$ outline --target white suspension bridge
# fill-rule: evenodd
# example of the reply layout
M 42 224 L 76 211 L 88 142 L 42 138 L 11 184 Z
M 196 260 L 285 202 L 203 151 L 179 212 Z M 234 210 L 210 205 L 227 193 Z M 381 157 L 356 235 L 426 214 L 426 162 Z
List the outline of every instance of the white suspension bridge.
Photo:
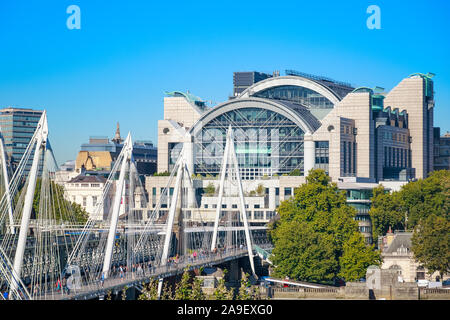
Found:
M 141 212 L 135 205 L 135 190 L 142 187 L 133 156 L 133 143 L 129 133 L 104 186 L 103 194 L 97 205 L 97 214 L 90 216 L 81 227 L 79 214 L 65 197 L 64 189 L 54 182 L 57 165 L 48 137 L 47 115 L 44 111 L 33 136 L 19 164 L 10 178 L 2 137 L 0 137 L 0 176 L 0 281 L 1 299 L 53 299 L 87 299 L 104 296 L 108 291 L 133 286 L 138 287 L 152 278 L 159 279 L 158 294 L 162 292 L 164 279 L 190 269 L 215 265 L 243 257 L 248 257 L 252 273 L 255 277 L 254 253 L 265 259 L 269 258 L 265 248 L 270 246 L 265 235 L 265 226 L 249 226 L 231 125 L 227 131 L 226 143 L 221 169 L 217 208 L 214 221 L 208 221 L 203 217 L 196 200 L 188 157 L 192 157 L 192 145 L 184 144 L 159 201 L 149 216 L 143 219 Z M 237 193 L 239 198 L 238 213 L 221 211 L 223 198 Z M 169 202 L 168 214 L 161 214 L 161 205 Z M 186 141 L 191 141 L 190 134 L 186 133 Z M 113 194 L 111 205 L 107 206 L 111 194 Z M 170 187 L 174 182 L 173 195 Z

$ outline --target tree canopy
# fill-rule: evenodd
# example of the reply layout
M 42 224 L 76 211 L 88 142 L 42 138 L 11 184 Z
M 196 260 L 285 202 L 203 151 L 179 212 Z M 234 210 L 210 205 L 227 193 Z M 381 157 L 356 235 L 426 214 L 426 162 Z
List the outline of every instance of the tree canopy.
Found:
M 450 259 L 449 249 L 450 245 L 450 171 L 446 170 L 432 172 L 427 178 L 407 183 L 398 191 L 389 193 L 381 187 L 375 188 L 372 199 L 372 206 L 370 212 L 374 239 L 385 234 L 390 226 L 394 229 L 403 229 L 413 231 L 411 248 L 415 258 L 426 268 L 430 274 L 438 271 L 442 274 L 449 271 Z
M 349 282 L 364 277 L 367 266 L 380 263 L 379 255 L 372 246 L 366 246 L 358 228 L 358 224 L 354 219 L 356 211 L 346 203 L 346 196 L 344 191 L 340 191 L 335 183 L 331 183 L 329 178 L 322 169 L 310 170 L 305 183 L 297 188 L 294 196 L 282 202 L 277 210 L 281 217 L 270 225 L 270 237 L 274 243 L 273 255 L 272 260 L 275 266 L 275 275 L 282 277 L 288 276 L 293 279 L 316 282 L 329 282 L 338 277 L 342 277 Z M 361 259 L 361 263 L 356 266 L 349 263 Z M 357 250 L 350 250 L 350 246 L 356 246 Z
M 379 235 L 384 235 L 390 227 L 393 229 L 401 229 L 412 230 L 418 225 L 420 221 L 427 218 L 433 214 L 437 216 L 448 218 L 448 214 L 450 210 L 450 171 L 446 170 L 432 172 L 428 178 L 410 182 L 402 186 L 400 190 L 395 192 L 389 193 L 381 186 L 373 190 L 372 205 L 369 213 L 371 217 L 373 234 L 373 238 L 377 239 Z
M 439 272 L 442 279 L 444 273 L 450 272 L 450 222 L 448 218 L 443 217 L 432 214 L 427 218 L 420 221 L 420 222 L 416 227 L 412 239 L 412 249 L 414 256 L 428 271 L 428 273 L 432 274 L 437 271 Z

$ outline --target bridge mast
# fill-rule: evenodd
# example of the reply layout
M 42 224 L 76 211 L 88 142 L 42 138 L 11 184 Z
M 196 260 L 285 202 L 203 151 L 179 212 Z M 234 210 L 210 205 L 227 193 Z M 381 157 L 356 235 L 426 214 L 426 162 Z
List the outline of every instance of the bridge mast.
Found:
M 0 151 L 1 163 L 3 172 L 3 176 L 5 187 L 6 198 L 8 207 L 8 211 L 10 223 L 10 230 L 11 234 L 15 234 L 12 205 L 10 193 L 9 180 L 6 161 L 6 154 L 4 149 L 4 145 L 3 136 L 0 131 Z
M 221 208 L 225 177 L 227 172 L 227 163 L 230 159 L 232 163 L 228 176 L 231 176 L 232 171 L 234 168 L 237 179 L 240 203 L 240 212 L 243 220 L 245 233 L 248 252 L 251 268 L 254 276 L 256 275 L 254 266 L 253 255 L 253 251 L 246 211 L 242 183 L 240 176 L 238 163 L 234 145 L 234 138 L 231 126 L 231 124 L 227 131 L 226 143 L 225 148 L 221 171 L 221 178 L 219 188 L 219 196 L 216 213 L 213 234 L 211 248 L 211 252 L 216 246 L 219 220 Z
M 14 272 L 14 277 L 18 277 L 20 278 L 23 261 L 23 257 L 25 249 L 27 235 L 34 197 L 35 190 L 38 171 L 38 166 L 42 147 L 45 150 L 48 134 L 48 128 L 46 115 L 46 111 L 44 111 L 37 126 L 36 133 L 33 138 L 36 140 L 36 145 L 34 153 L 32 165 L 29 173 L 28 182 L 25 198 L 22 214 L 22 217 L 19 235 L 13 268 Z M 20 279 L 16 279 L 12 284 L 12 291 L 16 290 Z
M 161 259 L 161 266 L 165 266 L 167 262 L 170 244 L 172 236 L 173 224 L 175 216 L 177 203 L 181 184 L 184 171 L 185 163 L 184 156 L 185 150 L 184 145 L 181 151 L 180 156 L 174 168 L 174 171 L 178 165 L 176 181 L 174 189 L 174 193 L 172 197 L 168 216 L 163 249 Z M 163 278 L 160 278 L 158 285 L 158 297 L 160 297 L 162 289 Z
M 129 133 L 124 144 L 121 152 L 122 156 L 122 160 L 119 178 L 118 182 L 117 182 L 113 205 L 113 213 L 112 211 L 110 226 L 107 240 L 102 271 L 106 279 L 108 277 L 110 268 L 113 250 L 115 236 L 118 220 L 121 201 L 124 187 L 125 173 L 130 162 L 132 158 L 133 145 L 131 139 L 131 134 Z

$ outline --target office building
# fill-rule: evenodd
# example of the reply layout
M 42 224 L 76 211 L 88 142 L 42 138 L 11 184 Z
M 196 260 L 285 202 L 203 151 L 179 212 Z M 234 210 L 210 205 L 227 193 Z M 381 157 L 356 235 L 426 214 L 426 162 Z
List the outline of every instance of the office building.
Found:
M 234 133 L 236 153 L 244 189 L 248 194 L 262 184 L 266 192 L 260 195 L 252 194 L 259 200 L 248 198 L 250 221 L 265 223 L 271 218 L 280 202 L 294 194 L 294 188 L 305 182 L 305 176 L 312 168 L 323 168 L 340 188 L 348 191 L 348 200 L 359 212 L 360 227 L 368 242 L 372 242 L 370 224 L 367 212 L 370 207 L 370 189 L 381 183 L 391 190 L 397 190 L 402 185 L 415 178 L 425 178 L 433 169 L 433 113 L 434 107 L 433 74 L 412 73 L 390 91 L 380 88 L 357 87 L 350 84 L 324 77 L 288 70 L 284 76 L 269 76 L 246 87 L 234 97 L 211 108 L 206 106 L 201 98 L 180 92 L 164 97 L 164 119 L 158 121 L 158 172 L 171 171 L 183 145 L 187 144 L 192 153 L 188 166 L 195 177 L 194 187 L 198 206 L 213 218 L 215 211 L 211 206 L 215 200 L 202 196 L 202 189 L 212 183 L 216 188 L 224 151 L 226 131 L 231 124 Z M 167 184 L 167 177 L 147 177 L 146 184 L 151 206 L 156 204 L 151 199 L 158 199 L 162 188 Z M 231 208 L 235 205 L 229 198 Z
M 119 124 L 117 124 L 116 132 L 114 136 L 111 140 L 107 137 L 90 137 L 89 142 L 81 145 L 81 149 L 79 152 L 75 161 L 75 171 L 79 173 L 84 172 L 99 173 L 108 174 L 122 149 L 124 140 L 120 134 Z M 152 174 L 156 171 L 157 159 L 157 150 L 151 141 L 133 141 L 133 155 L 137 168 L 139 174 L 143 175 L 148 174 Z
M 17 167 L 35 131 L 42 114 L 44 110 L 35 110 L 27 108 L 5 107 L 7 108 L 0 109 L 0 126 L 6 153 L 13 172 Z M 31 167 L 31 162 L 25 167 L 25 175 Z

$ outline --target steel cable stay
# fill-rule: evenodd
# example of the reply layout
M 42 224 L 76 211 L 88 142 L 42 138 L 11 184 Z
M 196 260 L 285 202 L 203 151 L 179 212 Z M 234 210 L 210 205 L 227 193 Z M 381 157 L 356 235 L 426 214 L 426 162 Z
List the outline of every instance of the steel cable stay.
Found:
M 0 245 L 5 261 L 10 261 L 10 275 L 1 278 L 2 286 L 8 288 L 10 299 L 20 299 L 24 298 L 41 299 L 52 297 L 61 292 L 55 290 L 55 285 L 60 282 L 65 260 L 64 252 L 73 244 L 71 238 L 66 236 L 66 231 L 71 228 L 75 220 L 72 208 L 68 201 L 64 199 L 64 189 L 54 182 L 54 174 L 58 168 L 55 159 L 48 137 L 48 130 L 46 112 L 44 111 L 34 134 L 9 183 L 9 192 L 13 209 L 13 224 L 5 213 L 8 209 L 8 201 L 7 196 L 3 195 L 0 201 L 0 224 L 4 231 Z

